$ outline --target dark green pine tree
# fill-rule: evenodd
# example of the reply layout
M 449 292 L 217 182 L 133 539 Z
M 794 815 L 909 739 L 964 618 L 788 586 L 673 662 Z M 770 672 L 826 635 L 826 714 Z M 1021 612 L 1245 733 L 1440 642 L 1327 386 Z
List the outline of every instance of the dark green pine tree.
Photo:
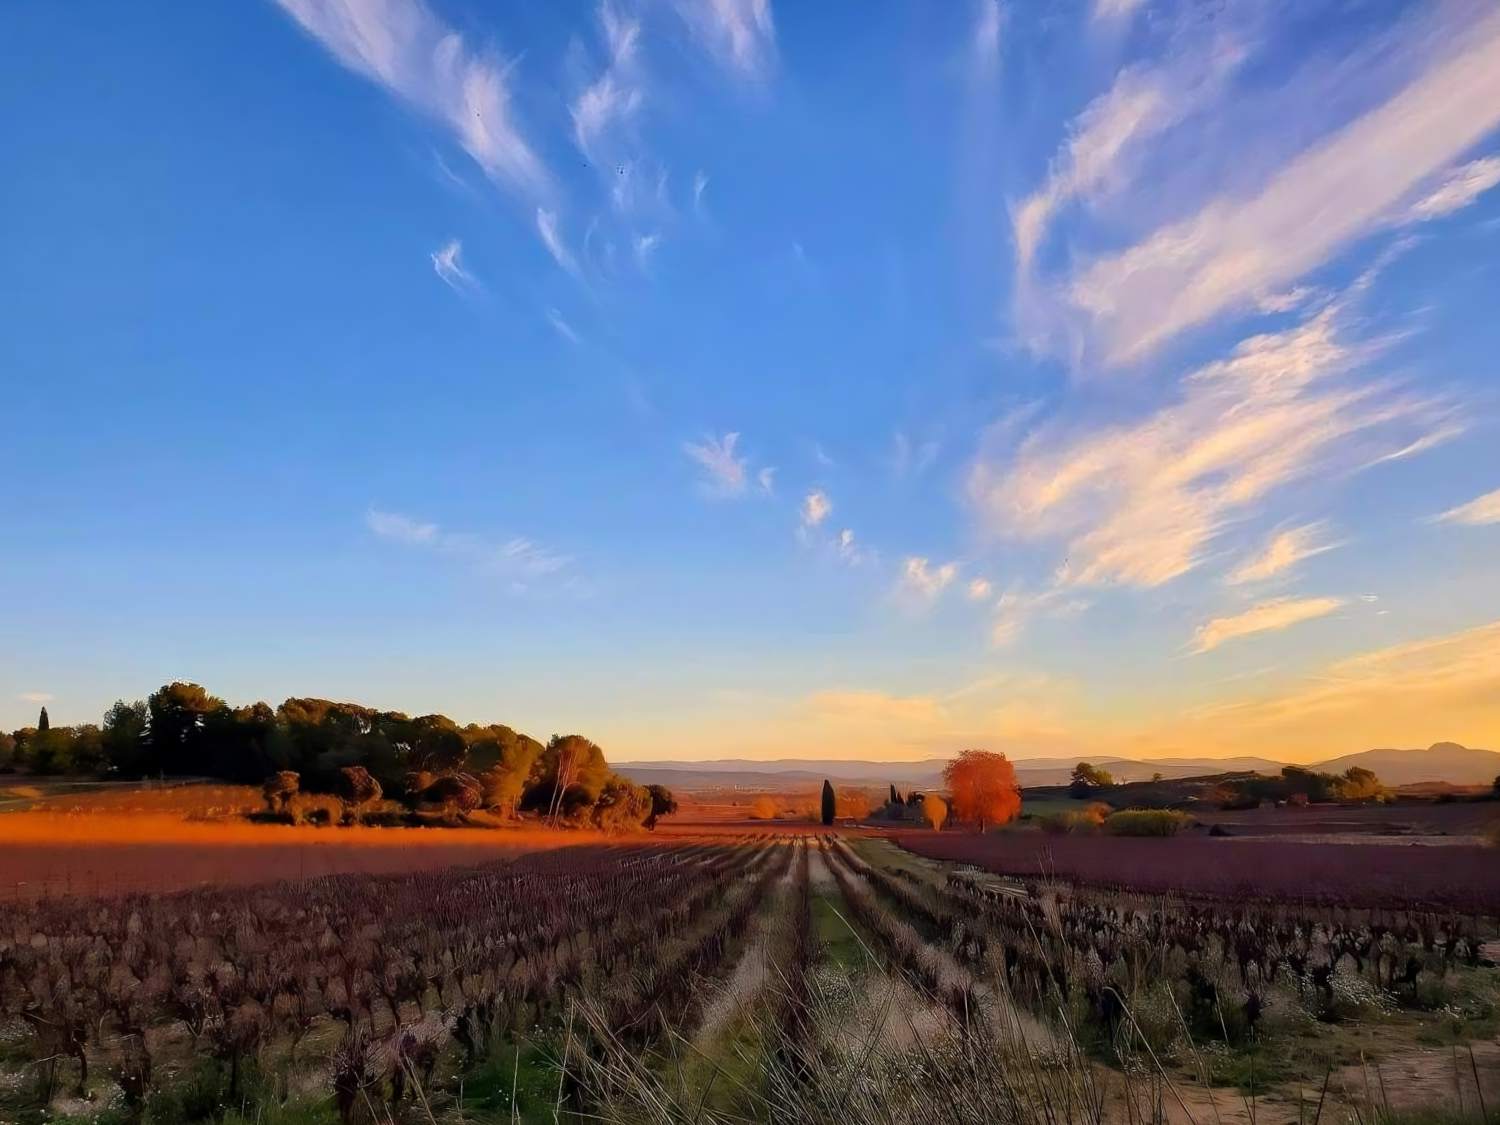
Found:
M 821 803 L 821 815 L 822 825 L 830 826 L 834 823 L 836 808 L 836 800 L 834 790 L 829 780 L 825 779 L 822 786 Z
M 46 706 L 41 706 L 38 724 L 38 732 L 47 732 L 50 728 L 50 722 Z

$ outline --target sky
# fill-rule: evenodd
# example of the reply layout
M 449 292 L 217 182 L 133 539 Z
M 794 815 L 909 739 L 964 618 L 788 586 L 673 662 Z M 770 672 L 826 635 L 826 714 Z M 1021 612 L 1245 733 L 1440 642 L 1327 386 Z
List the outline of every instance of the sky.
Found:
M 6 406 L 0 491 L 0 726 L 97 721 L 108 704 L 186 678 L 238 704 L 306 694 L 596 739 L 612 760 L 792 756 L 912 759 L 983 746 L 1016 756 L 1252 754 L 1297 761 L 1447 739 L 1500 749 L 1500 189 L 1500 9 L 1483 1 L 1292 0 L 880 3 L 666 0 L 494 4 L 468 0 L 272 0 L 140 6 L 85 0 L 0 8 L 0 401 Z

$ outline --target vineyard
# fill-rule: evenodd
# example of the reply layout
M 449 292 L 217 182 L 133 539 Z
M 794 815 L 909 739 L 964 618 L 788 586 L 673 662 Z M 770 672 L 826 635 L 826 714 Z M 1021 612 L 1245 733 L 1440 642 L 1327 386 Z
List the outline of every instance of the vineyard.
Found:
M 53 898 L 0 905 L 0 1121 L 142 1122 L 861 1121 L 1275 1121 L 1350 1120 L 1392 1100 L 1369 1081 L 1374 1043 L 1396 1061 L 1440 1040 L 1445 1097 L 1476 1111 L 1500 1080 L 1494 1047 L 1465 1045 L 1496 1034 L 1497 971 L 1488 960 L 1492 919 L 1418 896 L 1372 903 L 1166 897 L 1041 878 L 1019 880 L 920 857 L 877 838 L 724 831 L 539 851 L 482 867 L 391 875 L 349 875 L 168 894 Z

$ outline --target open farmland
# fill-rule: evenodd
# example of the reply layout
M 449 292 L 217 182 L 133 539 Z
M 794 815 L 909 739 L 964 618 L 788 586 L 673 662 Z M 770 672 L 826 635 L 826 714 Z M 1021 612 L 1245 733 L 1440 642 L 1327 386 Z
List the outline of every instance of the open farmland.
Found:
M 247 884 L 352 873 L 401 873 L 491 862 L 534 851 L 599 841 L 603 835 L 586 831 L 559 833 L 521 825 L 448 827 L 437 830 L 354 826 L 330 827 L 251 823 L 244 815 L 264 806 L 262 795 L 253 787 L 197 783 L 172 785 L 122 784 L 13 786 L 13 804 L 0 814 L 0 900 L 78 893 L 164 892 L 203 886 Z M 337 806 L 336 800 L 306 795 L 302 801 Z
M 335 828 L 185 821 L 169 815 L 86 816 L 40 813 L 16 813 L 0 816 L 0 900 L 75 893 L 163 892 L 206 885 L 243 884 L 351 873 L 399 873 L 495 861 L 535 850 L 573 846 L 599 837 L 587 832 L 561 834 L 544 830 L 469 828 L 435 830 L 350 827 Z
M 1500 982 L 1481 951 L 1494 935 L 1493 919 L 1389 900 L 1383 914 L 1251 898 L 1218 907 L 1054 882 L 1030 887 L 907 851 L 880 837 L 678 824 L 664 835 L 536 850 L 479 866 L 388 875 L 356 874 L 148 895 L 73 896 L 0 904 L 0 1119 L 40 1123 L 44 1109 L 84 1119 L 174 1121 L 201 1115 L 230 1122 L 633 1121 L 1307 1121 L 1354 1120 L 1383 1097 L 1387 1108 L 1500 1095 L 1500 1051 L 1482 1041 L 1495 1033 Z M 1395 1094 L 1375 1094 L 1371 1074 L 1410 1075 Z M 936 844 L 1005 839 L 923 834 Z M 1184 841 L 1124 841 L 1178 849 Z
M 1410 903 L 1441 910 L 1500 913 L 1500 867 L 1494 850 L 1476 845 L 1437 847 L 1403 844 L 1312 843 L 1187 836 L 1164 840 L 1087 836 L 1049 836 L 1031 832 L 1005 832 L 986 835 L 897 831 L 891 834 L 898 844 L 932 858 L 969 864 L 997 873 L 1032 880 L 1058 878 L 1104 888 L 1232 899 L 1246 896 L 1290 902 L 1373 907 Z

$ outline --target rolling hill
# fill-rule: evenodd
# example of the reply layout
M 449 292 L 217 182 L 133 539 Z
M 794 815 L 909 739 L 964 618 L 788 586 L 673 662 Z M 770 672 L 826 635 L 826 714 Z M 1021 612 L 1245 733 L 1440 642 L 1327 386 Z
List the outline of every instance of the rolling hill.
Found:
M 1331 772 L 1342 772 L 1354 766 L 1370 769 L 1387 784 L 1395 786 L 1440 781 L 1458 785 L 1491 784 L 1500 773 L 1500 753 L 1489 750 L 1470 748 L 1451 742 L 1439 742 L 1425 749 L 1375 749 L 1332 759 L 1320 764 L 1318 768 Z
M 618 763 L 616 769 L 639 784 L 660 784 L 687 792 L 715 789 L 787 792 L 815 789 L 826 777 L 836 786 L 868 787 L 933 788 L 939 786 L 945 758 L 887 762 L 859 759 L 812 759 L 786 758 L 773 760 L 725 759 L 692 762 L 659 760 Z M 1309 768 L 1338 773 L 1355 766 L 1371 769 L 1387 784 L 1399 786 L 1421 782 L 1446 782 L 1460 785 L 1489 784 L 1500 772 L 1500 753 L 1440 741 L 1425 749 L 1375 749 L 1317 762 Z M 1176 757 L 1145 759 L 1098 756 L 1087 759 L 1112 773 L 1118 782 L 1147 781 L 1157 774 L 1168 780 L 1229 772 L 1277 773 L 1285 763 L 1262 757 Z M 1064 785 L 1078 758 L 1013 758 L 1022 787 Z

